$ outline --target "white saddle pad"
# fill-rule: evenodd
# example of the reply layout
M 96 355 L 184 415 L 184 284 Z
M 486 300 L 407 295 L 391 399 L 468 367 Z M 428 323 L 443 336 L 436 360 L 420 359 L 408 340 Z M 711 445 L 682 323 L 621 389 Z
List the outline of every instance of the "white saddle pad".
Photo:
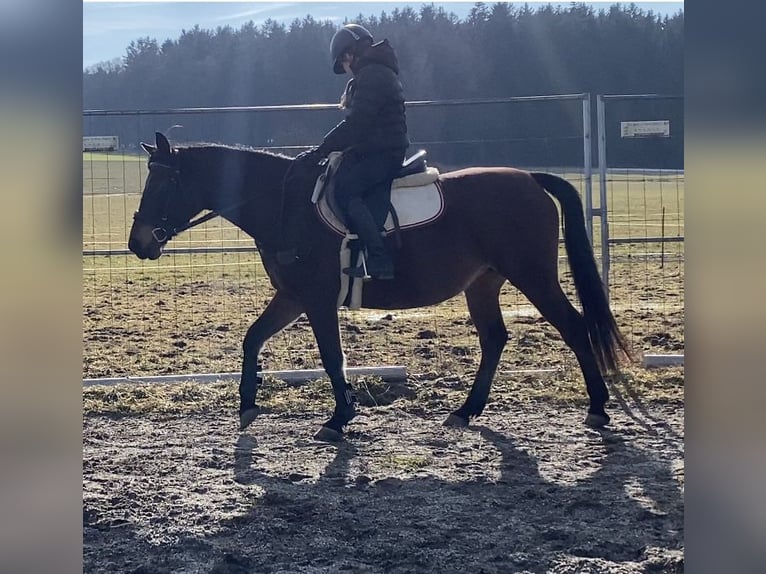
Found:
M 434 168 L 429 167 L 427 172 L 413 175 L 393 181 L 391 192 L 391 202 L 397 214 L 400 228 L 405 229 L 426 224 L 436 219 L 442 214 L 444 207 L 443 196 L 439 185 L 435 181 L 438 177 L 438 171 Z M 317 203 L 317 209 L 323 221 L 340 234 L 345 234 L 348 230 L 329 207 L 326 194 L 322 194 Z M 393 218 L 389 213 L 384 225 L 385 233 L 392 233 L 395 228 Z M 430 183 L 416 185 L 423 181 L 432 181 Z

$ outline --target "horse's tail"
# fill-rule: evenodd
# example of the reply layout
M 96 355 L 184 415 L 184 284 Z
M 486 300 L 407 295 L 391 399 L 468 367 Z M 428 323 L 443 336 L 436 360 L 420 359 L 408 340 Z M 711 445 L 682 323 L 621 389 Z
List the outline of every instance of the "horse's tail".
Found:
M 530 174 L 537 183 L 558 200 L 562 207 L 565 245 L 576 290 L 583 308 L 583 313 L 592 348 L 602 372 L 618 371 L 618 354 L 621 349 L 630 360 L 631 356 L 624 338 L 620 332 L 610 309 L 605 290 L 598 271 L 592 248 L 587 235 L 582 202 L 577 189 L 564 179 L 552 174 L 535 172 Z

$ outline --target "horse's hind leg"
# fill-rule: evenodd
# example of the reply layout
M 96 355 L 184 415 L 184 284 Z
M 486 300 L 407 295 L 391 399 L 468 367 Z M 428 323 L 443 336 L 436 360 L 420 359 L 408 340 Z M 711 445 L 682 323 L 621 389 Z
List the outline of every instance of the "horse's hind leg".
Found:
M 524 280 L 513 282 L 537 308 L 545 319 L 558 330 L 566 344 L 571 348 L 577 359 L 583 374 L 590 401 L 589 411 L 585 421 L 589 426 L 598 427 L 604 426 L 610 420 L 604 409 L 609 395 L 590 342 L 584 318 L 573 306 L 563 291 L 555 273 L 527 274 Z
M 481 350 L 481 361 L 467 400 L 460 408 L 451 414 L 445 422 L 445 426 L 467 426 L 471 417 L 479 416 L 485 407 L 497 366 L 508 336 L 499 304 L 499 292 L 506 279 L 493 271 L 488 271 L 473 282 L 465 292 L 470 315 L 479 335 Z
M 240 430 L 244 430 L 257 417 L 256 396 L 262 381 L 258 359 L 261 349 L 266 341 L 295 320 L 302 312 L 301 306 L 296 302 L 278 291 L 264 311 L 249 328 L 243 342 L 243 362 L 241 378 L 239 387 L 240 401 Z

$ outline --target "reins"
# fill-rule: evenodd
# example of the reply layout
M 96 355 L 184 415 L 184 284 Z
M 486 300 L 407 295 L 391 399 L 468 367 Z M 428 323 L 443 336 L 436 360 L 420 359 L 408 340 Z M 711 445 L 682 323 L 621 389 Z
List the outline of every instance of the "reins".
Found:
M 248 198 L 248 199 L 241 201 L 226 208 L 212 211 L 179 227 L 173 229 L 171 237 L 208 221 L 217 217 L 239 208 L 250 202 L 254 198 Z
M 239 208 L 253 200 L 253 196 L 222 209 L 212 210 L 206 214 L 190 221 L 177 227 L 173 227 L 169 230 L 165 227 L 159 226 L 152 228 L 152 234 L 157 242 L 163 243 L 168 241 L 177 235 L 185 231 Z M 180 170 L 168 164 L 153 161 L 149 163 L 150 169 L 154 166 L 166 169 L 173 171 L 174 175 L 171 179 L 177 188 L 179 184 Z M 137 210 L 134 214 L 134 220 L 141 220 L 142 216 Z M 163 224 L 168 222 L 168 217 L 166 214 L 162 220 Z

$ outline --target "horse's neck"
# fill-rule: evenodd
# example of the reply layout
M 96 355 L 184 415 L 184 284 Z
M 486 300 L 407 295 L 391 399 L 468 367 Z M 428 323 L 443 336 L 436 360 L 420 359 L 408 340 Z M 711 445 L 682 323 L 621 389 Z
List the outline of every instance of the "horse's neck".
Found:
M 282 187 L 282 181 L 289 162 L 268 154 L 213 146 L 189 155 L 190 164 L 197 175 L 196 180 L 201 188 L 204 208 L 215 211 L 260 242 L 270 244 L 275 241 L 279 230 L 279 223 Z

